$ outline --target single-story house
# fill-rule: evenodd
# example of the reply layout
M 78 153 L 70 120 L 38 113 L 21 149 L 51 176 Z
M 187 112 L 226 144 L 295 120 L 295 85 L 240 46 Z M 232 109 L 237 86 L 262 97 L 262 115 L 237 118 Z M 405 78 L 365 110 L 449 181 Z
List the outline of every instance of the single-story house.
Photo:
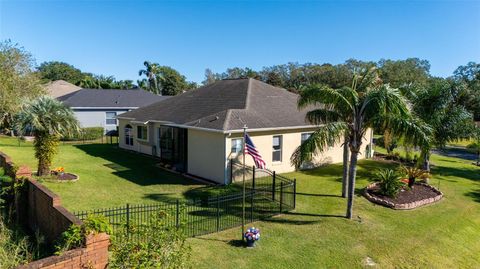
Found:
M 268 169 L 281 173 L 295 171 L 289 159 L 295 150 L 317 127 L 307 122 L 305 117 L 308 110 L 299 111 L 297 107 L 298 95 L 254 79 L 238 79 L 234 80 L 222 80 L 150 105 L 119 115 L 119 147 L 159 157 L 162 163 L 168 163 L 178 171 L 222 184 L 230 183 L 229 163 L 233 159 L 241 160 L 243 129 L 244 124 L 248 127 L 247 131 L 265 162 Z M 329 147 L 323 154 L 316 156 L 313 165 L 328 163 L 343 162 L 343 149 L 340 141 Z M 363 158 L 369 138 L 366 139 L 362 148 Z M 253 165 L 253 159 L 246 155 L 247 165 Z
M 147 91 L 140 89 L 119 90 L 117 89 L 81 89 L 57 98 L 72 109 L 80 123 L 81 127 L 103 127 L 106 132 L 116 130 L 118 123 L 116 118 L 119 114 L 166 99 L 170 96 L 159 96 Z

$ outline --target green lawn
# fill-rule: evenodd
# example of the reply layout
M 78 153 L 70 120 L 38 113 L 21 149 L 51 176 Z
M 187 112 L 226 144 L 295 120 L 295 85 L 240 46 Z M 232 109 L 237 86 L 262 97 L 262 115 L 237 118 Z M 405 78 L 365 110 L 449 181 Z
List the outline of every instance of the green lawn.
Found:
M 77 182 L 65 183 L 43 182 L 50 189 L 61 196 L 62 202 L 65 207 L 72 211 L 102 208 L 124 205 L 128 203 L 136 204 L 145 203 L 152 203 L 177 198 L 182 198 L 191 193 L 193 189 L 205 186 L 198 182 L 163 170 L 154 166 L 158 161 L 143 155 L 125 151 L 108 144 L 80 144 L 74 145 L 70 143 L 60 145 L 53 167 L 63 166 L 67 172 L 71 172 L 81 176 Z M 18 140 L 8 137 L 0 137 L 0 150 L 11 156 L 14 162 L 21 165 L 27 165 L 36 170 L 37 163 L 34 157 L 32 142 L 22 142 L 19 147 Z
M 377 268 L 480 268 L 480 169 L 472 165 L 467 161 L 434 155 L 432 159 L 434 179 L 430 183 L 436 186 L 440 183 L 440 188 L 446 196 L 440 203 L 409 211 L 397 211 L 372 204 L 361 196 L 356 197 L 354 207 L 354 221 L 340 217 L 345 214 L 346 200 L 337 196 L 340 192 L 341 165 L 333 165 L 308 172 L 292 173 L 288 176 L 297 178 L 298 188 L 297 208 L 295 212 L 274 218 L 268 221 L 253 223 L 262 230 L 262 238 L 257 248 L 250 250 L 237 246 L 240 232 L 239 228 L 190 240 L 194 250 L 194 258 L 200 268 L 301 268 L 362 268 L 368 256 L 377 264 Z M 385 167 L 389 165 L 372 161 L 360 161 L 357 185 L 357 193 L 368 184 L 370 173 L 379 167 Z
M 348 220 L 342 217 L 345 213 L 346 200 L 338 196 L 340 192 L 341 165 L 332 165 L 305 172 L 291 173 L 286 176 L 297 178 L 298 189 L 297 208 L 294 212 L 253 224 L 262 230 L 262 238 L 256 249 L 247 249 L 238 246 L 240 228 L 200 237 L 189 240 L 194 252 L 192 256 L 197 268 L 361 268 L 368 256 L 381 268 L 480 268 L 480 169 L 463 160 L 432 155 L 433 177 L 431 184 L 439 186 L 446 196 L 440 203 L 409 211 L 396 211 L 372 204 L 359 195 L 355 199 L 354 220 Z M 107 145 L 62 145 L 55 163 L 81 176 L 80 181 L 73 183 L 44 183 L 60 195 L 67 207 L 72 210 L 105 207 L 129 203 L 145 203 L 178 197 L 182 198 L 200 194 L 197 188 L 208 191 L 212 189 L 154 167 L 154 160 L 144 156 L 119 150 Z M 36 167 L 31 145 L 27 143 L 18 148 L 15 140 L 0 137 L 0 149 L 13 157 L 15 161 Z M 368 184 L 371 172 L 380 167 L 387 167 L 392 165 L 373 161 L 360 161 L 357 183 L 357 193 Z

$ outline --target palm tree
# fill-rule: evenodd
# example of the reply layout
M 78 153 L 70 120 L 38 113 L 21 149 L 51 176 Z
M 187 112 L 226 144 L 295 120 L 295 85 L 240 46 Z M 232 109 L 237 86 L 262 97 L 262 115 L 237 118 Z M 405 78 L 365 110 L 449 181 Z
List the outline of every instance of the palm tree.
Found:
M 366 131 L 375 126 L 386 125 L 395 133 L 404 135 L 407 139 L 415 144 L 424 143 L 428 138 L 429 129 L 413 118 L 410 112 L 408 102 L 398 90 L 375 82 L 375 70 L 369 69 L 361 76 L 355 75 L 353 80 L 352 87 L 346 87 L 336 90 L 323 86 L 313 86 L 300 93 L 299 108 L 305 108 L 309 106 L 317 106 L 314 110 L 309 111 L 306 117 L 309 122 L 320 127 L 299 147 L 291 158 L 292 163 L 298 166 L 303 162 L 311 160 L 315 154 L 323 151 L 329 143 L 339 141 L 344 135 L 351 153 L 348 170 L 348 185 L 347 218 L 352 219 L 353 202 L 358 157 Z
M 143 69 L 139 70 L 139 76 L 146 75 L 149 83 L 148 82 L 149 85 L 148 89 L 154 93 L 156 94 L 160 94 L 156 77 L 159 70 L 158 71 L 159 68 L 158 64 L 154 63 L 150 63 L 149 61 L 145 61 L 144 63 L 145 69 Z
M 50 174 L 50 168 L 53 158 L 57 151 L 57 147 L 61 136 L 77 134 L 79 130 L 79 124 L 72 110 L 60 102 L 50 97 L 44 96 L 27 103 L 23 106 L 21 112 L 17 115 L 16 120 L 17 129 L 21 134 L 32 130 L 35 138 L 34 142 L 35 156 L 38 160 L 38 176 L 44 176 Z

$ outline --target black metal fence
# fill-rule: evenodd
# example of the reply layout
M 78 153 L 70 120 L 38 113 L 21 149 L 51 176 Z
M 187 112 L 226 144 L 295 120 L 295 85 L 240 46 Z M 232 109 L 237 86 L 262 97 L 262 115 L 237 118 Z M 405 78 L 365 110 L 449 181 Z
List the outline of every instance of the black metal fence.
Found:
M 242 225 L 242 211 L 243 195 L 241 192 L 238 193 L 195 200 L 178 200 L 147 205 L 129 205 L 119 207 L 76 212 L 74 214 L 81 219 L 85 219 L 89 214 L 106 216 L 112 227 L 114 235 L 125 230 L 127 226 L 134 225 L 138 230 L 147 225 L 153 214 L 163 212 L 167 227 L 177 227 L 181 225 L 187 236 L 192 237 L 220 231 Z M 296 181 L 262 170 L 254 172 L 257 173 L 252 177 L 245 194 L 245 217 L 247 223 L 267 218 L 294 209 L 296 202 Z

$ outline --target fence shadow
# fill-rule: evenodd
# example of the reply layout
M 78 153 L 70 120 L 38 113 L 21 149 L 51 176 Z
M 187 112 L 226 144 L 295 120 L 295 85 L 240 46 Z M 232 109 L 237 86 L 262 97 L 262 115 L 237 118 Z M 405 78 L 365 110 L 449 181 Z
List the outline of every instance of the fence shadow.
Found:
M 103 159 L 109 162 L 111 162 L 104 165 L 114 170 L 113 174 L 130 181 L 136 184 L 144 186 L 160 184 L 187 185 L 206 185 L 201 183 L 192 179 L 186 178 L 181 175 L 172 173 L 157 167 L 155 165 L 158 161 L 152 157 L 138 153 L 136 153 L 121 149 L 116 146 L 108 144 L 81 144 L 74 146 L 89 155 Z

